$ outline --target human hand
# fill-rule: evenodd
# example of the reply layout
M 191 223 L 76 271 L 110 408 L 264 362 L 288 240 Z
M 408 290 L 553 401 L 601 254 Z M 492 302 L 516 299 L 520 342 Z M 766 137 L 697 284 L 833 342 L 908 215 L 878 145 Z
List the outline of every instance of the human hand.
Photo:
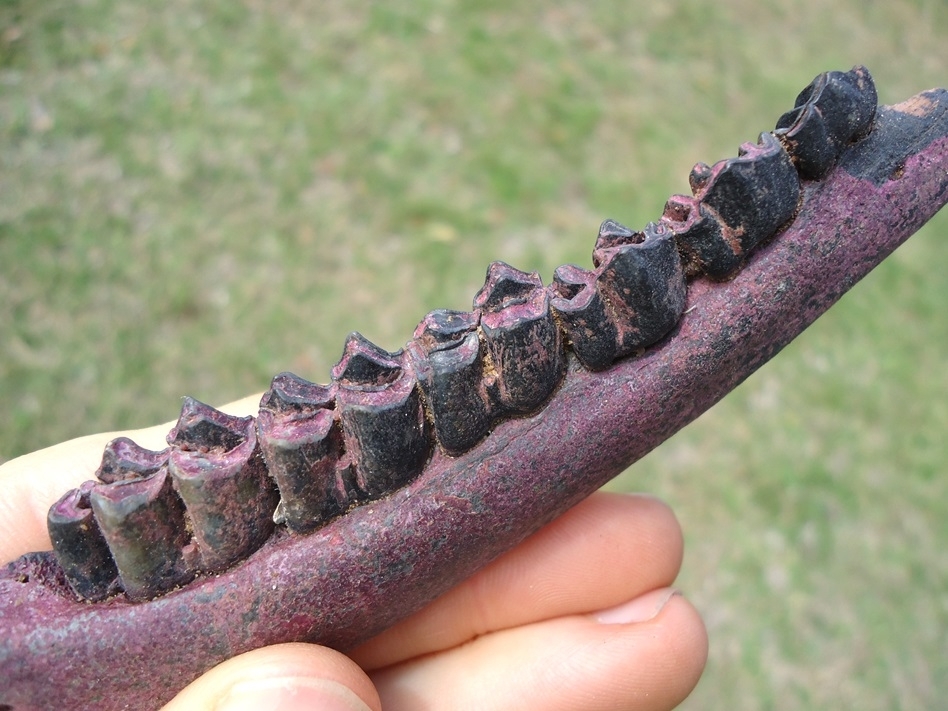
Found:
M 268 709 L 424 711 L 430 709 L 540 709 L 547 710 L 671 709 L 695 686 L 706 660 L 707 642 L 703 624 L 692 606 L 669 587 L 677 576 L 682 556 L 682 534 L 671 509 L 651 497 L 597 493 L 427 607 L 347 655 L 317 645 L 286 644 L 255 650 L 226 661 L 193 682 L 165 707 L 166 711 Z M 49 549 L 44 523 L 47 507 L 66 489 L 92 476 L 105 442 L 117 433 L 75 441 L 23 457 L 0 468 L 0 560 L 8 560 L 27 550 Z M 130 435 L 149 447 L 149 437 L 167 431 L 167 427 Z

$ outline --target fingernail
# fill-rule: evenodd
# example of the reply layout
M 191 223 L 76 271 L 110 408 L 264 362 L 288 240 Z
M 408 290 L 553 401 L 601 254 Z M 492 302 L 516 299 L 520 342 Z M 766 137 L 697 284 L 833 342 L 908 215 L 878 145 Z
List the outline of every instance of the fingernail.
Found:
M 662 610 L 671 598 L 681 594 L 679 590 L 671 588 L 664 588 L 652 591 L 630 601 L 594 614 L 595 619 L 599 622 L 605 624 L 624 624 L 645 622 L 655 618 Z
M 299 678 L 283 678 L 281 679 L 252 680 L 236 683 L 216 705 L 215 711 L 370 711 L 369 707 L 350 689 L 334 681 L 323 679 Z

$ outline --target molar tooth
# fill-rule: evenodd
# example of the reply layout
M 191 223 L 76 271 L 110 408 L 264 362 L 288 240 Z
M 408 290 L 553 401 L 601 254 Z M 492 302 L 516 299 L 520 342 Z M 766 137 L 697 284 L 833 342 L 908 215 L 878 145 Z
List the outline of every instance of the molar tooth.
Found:
M 407 366 L 405 352 L 389 353 L 371 343 L 360 334 L 353 333 L 347 338 L 342 359 L 332 368 L 332 378 L 337 388 L 336 396 L 347 456 L 355 466 L 360 486 L 372 497 L 381 496 L 411 481 L 423 468 L 430 454 L 431 442 L 415 374 Z
M 877 106 L 878 96 L 871 76 L 865 67 L 859 65 L 848 72 L 826 72 L 817 76 L 796 98 L 794 109 L 781 116 L 776 125 L 775 135 L 784 143 L 802 178 L 814 180 L 822 178 L 834 165 L 838 156 L 848 143 L 864 137 L 871 129 Z
M 610 366 L 617 357 L 617 344 L 618 332 L 596 287 L 597 274 L 568 263 L 557 268 L 554 273 L 553 284 L 549 287 L 551 296 L 551 306 L 570 341 L 573 351 L 584 366 L 591 370 L 601 370 Z
M 295 532 L 307 532 L 343 513 L 354 500 L 350 499 L 337 470 L 342 451 L 342 432 L 334 417 L 335 389 L 309 382 L 291 373 L 281 373 L 273 378 L 270 388 L 262 398 L 256 424 L 261 448 L 270 474 L 275 480 L 281 496 L 274 519 L 278 523 L 284 523 Z
M 709 209 L 721 225 L 721 237 L 726 243 L 727 249 L 709 249 L 723 258 L 718 262 L 708 264 L 710 273 L 727 275 L 736 270 L 752 249 L 775 234 L 795 213 L 800 195 L 800 184 L 797 172 L 788 154 L 781 144 L 771 133 L 760 134 L 758 144 L 746 143 L 740 147 L 738 157 L 720 161 L 713 166 L 708 174 L 698 170 L 698 178 L 692 173 L 692 184 L 698 186 L 695 196 L 699 201 L 702 209 Z
M 676 325 L 683 311 L 686 297 L 686 284 L 680 258 L 673 234 L 664 224 L 648 223 L 642 242 L 599 250 L 598 257 L 601 264 L 598 270 L 597 288 L 604 301 L 609 305 L 618 333 L 617 357 L 628 355 L 661 339 Z
M 448 454 L 457 455 L 471 448 L 487 434 L 491 423 L 491 417 L 484 379 L 484 366 L 477 329 L 479 318 L 477 313 L 446 310 L 437 310 L 429 313 L 418 326 L 408 347 L 408 353 L 429 407 L 433 421 L 436 438 Z
M 168 468 L 174 479 L 175 486 L 186 506 L 203 569 L 214 572 L 222 570 L 255 551 L 273 532 L 272 514 L 278 502 L 277 490 L 268 474 L 258 445 L 254 418 L 231 416 L 190 398 L 185 398 L 180 418 L 166 439 L 172 447 Z
M 496 380 L 492 389 L 499 410 L 517 414 L 530 413 L 546 401 L 556 387 L 565 371 L 565 359 L 559 330 L 554 321 L 549 303 L 549 296 L 537 273 L 527 274 L 501 262 L 493 262 L 489 267 L 485 284 L 475 297 L 473 306 L 481 312 L 480 326 Z
M 50 507 L 47 517 L 47 527 L 56 557 L 66 576 L 67 581 L 72 589 L 81 599 L 93 601 L 102 600 L 118 591 L 117 582 L 118 572 L 105 540 L 93 515 L 89 496 L 96 482 L 87 481 L 77 489 L 70 490 Z
M 96 520 L 112 554 L 122 586 L 129 598 L 135 601 L 145 600 L 190 581 L 195 572 L 188 559 L 190 539 L 185 522 L 184 505 L 173 489 L 167 467 L 163 466 L 146 477 L 115 481 L 110 484 L 96 483 L 90 491 L 90 502 Z

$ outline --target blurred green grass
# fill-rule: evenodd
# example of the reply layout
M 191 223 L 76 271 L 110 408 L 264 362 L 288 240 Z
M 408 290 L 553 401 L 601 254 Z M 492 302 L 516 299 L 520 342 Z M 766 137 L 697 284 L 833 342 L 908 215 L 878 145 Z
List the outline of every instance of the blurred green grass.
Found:
M 886 104 L 948 81 L 948 8 L 941 2 L 556 2 L 274 3 L 176 0 L 162 4 L 6 0 L 0 11 L 0 461 L 71 436 L 172 420 L 185 393 L 216 405 L 265 388 L 273 374 L 286 368 L 323 383 L 353 328 L 389 349 L 399 347 L 431 307 L 467 308 L 492 259 L 549 275 L 561 262 L 587 264 L 598 222 L 611 216 L 637 228 L 659 215 L 667 195 L 686 191 L 691 164 L 735 155 L 738 144 L 769 128 L 817 72 L 864 63 L 871 68 Z M 620 477 L 613 486 L 655 492 L 677 508 L 689 543 L 681 584 L 705 615 L 713 641 L 708 672 L 685 708 L 934 708 L 948 693 L 948 487 L 942 475 L 948 412 L 942 265 L 948 264 L 948 214 L 943 213 L 787 350 L 707 415 Z

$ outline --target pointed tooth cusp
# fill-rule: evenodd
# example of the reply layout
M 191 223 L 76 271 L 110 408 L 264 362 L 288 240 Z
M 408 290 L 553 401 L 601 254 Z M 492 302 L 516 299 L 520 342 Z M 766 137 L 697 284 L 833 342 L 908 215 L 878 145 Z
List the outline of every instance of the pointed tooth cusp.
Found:
M 356 468 L 360 483 L 370 497 L 379 497 L 406 484 L 419 474 L 427 461 L 432 446 L 415 374 L 406 365 L 405 352 L 390 353 L 373 344 L 358 333 L 352 333 L 347 340 L 342 358 L 332 369 L 332 379 L 337 388 L 337 407 L 342 425 L 346 453 Z
M 149 450 L 142 447 L 127 437 L 119 437 L 111 441 L 106 445 L 100 465 L 96 472 L 96 478 L 105 483 L 144 477 L 152 474 L 167 463 L 170 452 L 169 448 L 158 451 Z
M 142 478 L 119 481 L 110 484 L 98 483 L 90 491 L 90 501 L 95 517 L 117 568 L 122 587 L 129 598 L 134 601 L 147 600 L 191 580 L 195 573 L 189 559 L 190 538 L 185 521 L 184 506 L 173 488 L 167 467 L 162 467 L 154 473 Z
M 488 358 L 496 379 L 492 387 L 492 396 L 496 402 L 496 413 L 526 414 L 535 410 L 552 394 L 565 371 L 565 359 L 560 332 L 555 323 L 549 303 L 549 296 L 537 273 L 524 273 L 502 262 L 494 262 L 489 267 L 485 284 L 475 297 L 473 306 L 481 312 L 481 328 Z
M 175 487 L 186 505 L 203 570 L 217 572 L 250 555 L 261 546 L 273 531 L 272 514 L 278 503 L 277 490 L 266 469 L 259 447 L 253 418 L 228 415 L 188 397 L 177 425 L 168 436 L 168 441 L 173 447 L 169 461 L 169 470 L 174 479 Z
M 819 180 L 834 166 L 839 155 L 848 144 L 867 135 L 871 129 L 877 107 L 878 98 L 873 79 L 865 67 L 857 66 L 847 72 L 834 71 L 820 74 L 797 97 L 794 108 L 780 117 L 776 125 L 775 134 L 784 144 L 796 165 L 801 177 L 810 180 Z
M 90 493 L 96 482 L 87 481 L 77 489 L 70 490 L 50 507 L 47 517 L 47 526 L 55 555 L 64 572 L 69 585 L 80 599 L 92 601 L 102 600 L 118 591 L 117 582 L 118 572 L 106 542 L 94 517 L 90 501 Z
M 567 264 L 559 267 L 555 270 L 552 284 L 549 288 L 551 296 L 550 304 L 577 357 L 586 368 L 592 370 L 601 370 L 611 365 L 617 357 L 617 329 L 599 292 L 596 287 L 597 273 L 583 269 L 575 265 Z
M 413 369 L 418 378 L 433 420 L 436 439 L 448 454 L 457 455 L 471 448 L 488 433 L 491 423 L 491 415 L 484 380 L 484 364 L 477 329 L 480 315 L 476 312 L 462 312 L 450 310 L 438 310 L 429 313 L 417 327 L 407 349 Z
M 340 499 L 337 467 L 342 453 L 342 432 L 334 416 L 335 388 L 312 383 L 290 373 L 281 373 L 274 378 L 269 389 L 262 398 L 256 423 L 260 446 L 270 474 L 276 482 L 281 497 L 275 521 L 298 533 L 308 532 L 343 513 L 354 500 Z

